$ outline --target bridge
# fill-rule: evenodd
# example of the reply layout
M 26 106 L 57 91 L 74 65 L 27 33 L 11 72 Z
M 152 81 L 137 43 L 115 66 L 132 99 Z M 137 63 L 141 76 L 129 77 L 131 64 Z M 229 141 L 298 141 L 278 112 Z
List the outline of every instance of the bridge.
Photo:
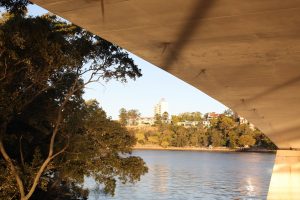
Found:
M 107 0 L 31 0 L 36 4 L 116 44 L 174 75 L 223 103 L 254 124 L 268 136 L 279 148 L 277 153 L 268 195 L 268 199 L 299 199 L 300 193 L 300 51 L 300 0 L 254 0 L 248 1 L 232 0 Z

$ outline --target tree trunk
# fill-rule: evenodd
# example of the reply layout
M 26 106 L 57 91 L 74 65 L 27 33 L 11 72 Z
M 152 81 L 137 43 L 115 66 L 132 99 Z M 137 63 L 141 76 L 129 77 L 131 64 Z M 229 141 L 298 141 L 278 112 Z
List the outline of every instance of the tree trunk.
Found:
M 20 194 L 20 199 L 25 199 L 25 194 L 24 187 L 23 183 L 15 166 L 13 162 L 9 156 L 6 151 L 3 143 L 3 139 L 7 129 L 7 122 L 2 122 L 0 126 L 0 153 L 1 153 L 9 168 L 11 169 L 12 173 L 15 177 L 18 187 Z

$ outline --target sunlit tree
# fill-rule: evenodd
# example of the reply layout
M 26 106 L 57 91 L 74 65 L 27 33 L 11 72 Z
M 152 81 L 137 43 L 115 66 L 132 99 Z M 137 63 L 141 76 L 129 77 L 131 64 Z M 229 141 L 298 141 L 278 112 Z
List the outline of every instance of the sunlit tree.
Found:
M 121 153 L 130 153 L 131 146 L 136 142 L 125 129 L 107 119 L 102 110 L 94 104 L 86 104 L 82 98 L 83 90 L 88 84 L 114 79 L 125 83 L 128 78 L 134 79 L 142 75 L 133 61 L 124 50 L 72 24 L 60 21 L 54 16 L 47 15 L 34 18 L 16 14 L 11 14 L 2 19 L 0 25 L 0 165 L 1 175 L 0 199 L 47 199 L 52 187 L 59 192 L 50 195 L 61 195 L 62 199 L 74 199 L 86 196 L 86 192 L 80 187 L 84 176 L 93 176 L 96 181 L 105 185 L 105 191 L 113 194 L 115 183 L 115 178 L 120 178 L 123 182 L 138 180 L 141 175 L 146 172 L 145 164 L 138 158 L 129 156 L 127 161 L 117 156 Z M 93 119 L 98 119 L 93 125 L 87 123 Z M 137 171 L 131 171 L 132 167 L 138 167 Z M 114 162 L 123 164 L 115 167 Z M 75 150 L 81 146 L 85 149 Z M 64 194 L 72 194 L 69 198 Z M 103 158 L 103 159 L 95 160 L 96 157 Z

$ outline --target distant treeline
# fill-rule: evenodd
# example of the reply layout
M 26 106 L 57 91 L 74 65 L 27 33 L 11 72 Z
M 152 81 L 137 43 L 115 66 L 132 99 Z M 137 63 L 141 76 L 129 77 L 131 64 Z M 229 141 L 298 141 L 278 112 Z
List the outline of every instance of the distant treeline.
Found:
M 261 131 L 256 128 L 251 127 L 248 123 L 240 123 L 238 119 L 235 115 L 226 112 L 217 117 L 209 120 L 210 124 L 209 127 L 204 126 L 200 118 L 199 117 L 200 122 L 197 126 L 186 127 L 182 126 L 177 123 L 156 123 L 152 126 L 137 127 L 129 129 L 136 135 L 139 144 L 144 145 L 159 145 L 163 147 L 185 147 L 189 146 L 194 147 L 209 147 L 207 146 L 235 148 L 244 147 L 254 147 L 266 149 L 276 149 L 276 147 Z M 172 119 L 181 119 L 183 116 L 172 116 Z M 189 117 L 186 112 L 184 118 Z

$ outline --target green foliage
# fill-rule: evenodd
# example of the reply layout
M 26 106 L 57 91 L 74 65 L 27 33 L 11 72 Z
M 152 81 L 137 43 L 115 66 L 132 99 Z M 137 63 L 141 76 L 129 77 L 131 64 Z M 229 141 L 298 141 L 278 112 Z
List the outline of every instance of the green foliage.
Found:
M 228 146 L 231 148 L 236 148 L 238 146 L 238 142 L 239 138 L 237 133 L 234 131 L 230 131 L 228 134 L 229 139 L 228 142 Z
M 116 179 L 120 179 L 123 183 L 136 181 L 148 171 L 142 159 L 130 155 L 132 146 L 136 143 L 136 138 L 122 126 L 106 117 L 105 113 L 95 101 L 85 102 L 82 97 L 84 86 L 89 83 L 114 79 L 124 82 L 129 78 L 134 79 L 142 75 L 140 71 L 125 51 L 118 47 L 74 25 L 59 21 L 56 17 L 48 15 L 34 18 L 21 15 L 10 15 L 3 19 L 0 25 L 0 144 L 6 151 L 13 162 L 9 164 L 2 149 L 0 156 L 0 199 L 18 199 L 20 195 L 16 182 L 16 174 L 18 174 L 24 186 L 25 195 L 34 186 L 34 179 L 45 160 L 49 158 L 50 148 L 54 152 L 50 162 L 43 171 L 33 194 L 30 199 L 85 199 L 89 192 L 81 187 L 85 176 L 91 176 L 105 186 L 104 190 L 109 193 L 114 194 Z M 50 143 L 53 137 L 55 132 L 53 148 Z M 88 81 L 82 79 L 84 75 L 89 77 Z M 15 166 L 15 173 L 12 169 L 11 165 Z
M 137 109 L 132 109 L 127 111 L 127 115 L 129 123 L 129 125 L 137 125 L 137 120 L 139 119 L 140 115 L 141 115 Z
M 202 121 L 202 116 L 200 112 L 184 112 L 186 113 L 182 113 L 178 115 L 172 115 L 172 121 L 175 125 L 177 122 L 192 121 Z
M 171 142 L 172 146 L 181 147 L 187 146 L 188 144 L 188 134 L 186 130 L 186 128 L 180 126 L 178 127 L 174 127 L 173 130 L 172 140 Z
M 86 133 L 79 135 L 72 140 L 68 149 L 68 153 L 64 155 L 63 160 L 64 166 L 63 177 L 67 177 L 69 179 L 77 179 L 78 184 L 82 182 L 85 175 L 91 176 L 101 183 L 105 184 L 104 190 L 109 193 L 113 194 L 114 192 L 116 177 L 124 183 L 138 181 L 141 175 L 147 172 L 145 164 L 141 158 L 127 155 L 131 153 L 132 147 L 136 142 L 136 138 L 118 123 L 107 118 L 105 112 L 99 107 L 97 102 L 95 101 L 87 106 L 86 110 L 88 114 L 83 122 Z M 78 167 L 79 163 L 82 167 Z
M 239 139 L 239 144 L 242 146 L 250 146 L 254 145 L 256 141 L 255 140 L 251 135 L 245 134 L 247 135 L 241 135 Z
M 157 126 L 161 126 L 162 124 L 162 116 L 158 114 L 157 115 L 156 113 L 155 118 L 154 124 Z
M 15 199 L 17 199 L 18 195 L 17 196 L 18 192 L 17 185 L 16 185 L 14 177 L 10 169 L 7 167 L 6 166 L 3 160 L 0 160 L 0 172 L 1 170 L 0 177 L 0 199 L 1 199 L 5 200 L 10 198 Z
M 211 129 L 210 139 L 211 145 L 217 147 L 223 146 L 225 144 L 224 137 L 223 139 L 221 131 L 213 129 L 212 131 Z
M 125 108 L 121 108 L 119 112 L 119 121 L 123 126 L 130 125 L 137 125 L 139 117 L 141 116 L 140 112 L 136 109 L 131 109 L 127 111 Z
M 168 129 L 164 130 L 160 135 L 158 132 L 159 140 L 159 145 L 163 147 L 166 147 L 171 146 L 172 138 L 172 131 L 171 131 Z
M 121 108 L 119 112 L 119 122 L 124 126 L 126 126 L 128 123 L 128 114 L 126 109 L 125 108 Z
M 164 112 L 161 117 L 162 122 L 166 124 L 167 122 L 168 124 L 169 116 L 168 112 Z
M 236 124 L 233 120 L 233 119 L 224 115 L 221 115 L 218 119 L 216 125 L 217 129 L 221 130 L 224 133 L 222 134 L 227 134 L 229 130 L 233 130 L 231 129 L 235 128 Z
M 27 0 L 1 0 L 0 3 L 0 7 L 3 7 L 11 13 L 16 14 L 20 14 L 24 15 L 27 11 L 27 5 L 31 3 Z
M 133 131 L 138 139 L 138 143 L 144 145 L 150 144 L 153 145 L 159 145 L 163 147 L 208 147 L 210 144 L 214 147 L 221 147 L 236 148 L 243 147 L 246 145 L 250 147 L 253 146 L 260 148 L 276 149 L 276 147 L 262 132 L 257 129 L 252 130 L 248 124 L 241 124 L 236 120 L 236 116 L 230 111 L 225 111 L 226 115 L 222 114 L 217 118 L 210 119 L 210 126 L 206 127 L 200 122 L 198 126 L 186 127 L 176 125 L 179 121 L 200 120 L 200 116 L 199 113 L 185 113 L 178 116 L 172 115 L 172 124 L 162 124 L 161 116 L 157 115 L 156 120 L 155 127 L 151 127 L 151 130 L 147 130 L 147 128 L 137 129 Z

